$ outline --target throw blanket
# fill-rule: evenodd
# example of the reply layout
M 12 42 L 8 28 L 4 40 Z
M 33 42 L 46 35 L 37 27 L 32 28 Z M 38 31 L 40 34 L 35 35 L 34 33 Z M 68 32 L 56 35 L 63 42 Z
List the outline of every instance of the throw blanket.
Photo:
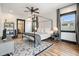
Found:
M 24 36 L 27 38 L 32 37 L 34 39 L 30 39 L 34 41 L 35 47 L 41 44 L 41 39 L 40 35 L 32 33 L 24 33 Z

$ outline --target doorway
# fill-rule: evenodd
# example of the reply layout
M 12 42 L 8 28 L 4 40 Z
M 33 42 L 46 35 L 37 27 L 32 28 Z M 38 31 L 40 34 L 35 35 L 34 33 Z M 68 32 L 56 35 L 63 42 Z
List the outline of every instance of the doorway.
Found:
M 17 33 L 19 37 L 23 37 L 21 36 L 24 32 L 25 34 L 25 20 L 21 19 L 17 19 Z

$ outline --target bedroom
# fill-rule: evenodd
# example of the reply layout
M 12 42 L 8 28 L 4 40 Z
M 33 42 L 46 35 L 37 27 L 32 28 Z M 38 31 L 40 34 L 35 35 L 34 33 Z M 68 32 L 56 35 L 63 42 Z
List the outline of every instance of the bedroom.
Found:
M 74 42 L 74 38 L 76 41 L 76 34 L 78 35 L 78 33 L 75 34 L 75 32 L 73 29 L 71 32 L 70 29 L 67 28 L 67 29 L 62 31 L 60 35 L 60 31 L 58 30 L 60 30 L 61 26 L 60 28 L 60 20 L 58 20 L 60 16 L 57 15 L 62 14 L 63 16 L 63 12 L 71 11 L 75 11 L 76 10 L 76 6 L 74 6 L 79 4 L 65 3 L 50 3 L 52 4 L 47 3 L 43 4 L 43 3 L 36 4 L 38 3 L 33 4 L 29 3 L 25 4 L 27 3 L 1 3 L 0 6 L 0 12 L 1 18 L 0 16 L 1 21 L 0 26 L 0 37 L 4 36 L 2 37 L 4 38 L 3 41 L 0 41 L 1 42 L 0 49 L 1 47 L 0 51 L 0 55 L 4 55 L 9 54 L 14 56 L 15 55 L 21 56 L 22 54 L 22 56 L 26 55 L 24 56 L 29 55 L 36 55 L 43 52 L 44 49 L 44 51 L 48 49 L 46 48 L 50 48 L 51 49 L 50 45 L 51 46 L 52 45 L 53 46 L 55 44 L 57 44 L 57 48 L 59 43 L 62 49 L 61 44 L 65 41 L 72 42 L 70 41 Z M 22 43 L 26 44 L 25 43 L 27 44 L 25 45 L 29 48 L 29 47 L 33 49 L 34 50 L 29 49 L 30 53 L 29 51 L 29 54 L 27 49 L 27 51 L 25 50 L 19 52 L 17 53 L 13 51 L 19 48 L 16 47 L 16 49 L 13 48 L 17 45 L 16 44 L 14 45 L 15 42 L 18 42 L 19 45 L 19 43 L 24 44 Z M 52 55 L 67 55 L 69 54 L 61 53 L 63 54 L 59 54 L 60 51 L 57 52 L 56 49 L 54 54 L 49 52 L 48 53 L 49 55 L 53 54 Z M 7 37 L 8 39 L 6 39 L 5 36 L 6 36 L 5 33 L 3 35 L 3 30 L 6 31 L 4 29 L 7 27 L 11 27 L 9 29 L 11 30 L 7 30 L 10 32 L 7 32 Z M 77 49 L 75 48 L 79 49 L 79 47 L 76 47 L 78 46 L 72 44 L 72 43 L 64 43 L 64 45 L 66 46 L 65 44 L 73 45 L 72 46 L 71 48 L 70 46 L 69 49 L 71 49 L 72 48 L 73 51 L 73 47 L 74 45 L 75 49 Z M 33 8 L 31 9 L 38 9 L 35 11 L 40 13 L 36 13 L 32 14 L 31 11 L 27 10 L 29 9 Z M 69 52 L 70 50 L 69 51 L 67 52 L 71 54 L 68 55 L 79 55 L 79 53 L 77 53 L 74 51 L 71 53 Z M 33 19 L 36 20 L 38 19 L 38 21 L 34 21 L 36 22 L 36 26 L 33 26 L 33 21 L 32 21 Z M 57 38 L 55 37 L 54 37 L 53 32 L 57 32 L 58 36 L 57 34 Z M 35 49 L 34 47 L 38 46 L 38 45 L 42 44 L 43 44 L 41 48 L 41 46 Z M 62 8 L 65 6 L 70 6 L 67 8 Z M 7 40 L 9 39 L 14 39 L 14 40 L 9 41 Z M 39 23 L 39 27 L 37 26 L 37 22 Z M 65 27 L 67 27 L 67 25 L 68 24 L 63 24 L 66 25 Z M 61 13 L 57 12 L 60 10 Z M 14 37 L 11 38 L 11 36 L 13 36 L 14 34 Z M 66 39 L 64 40 L 62 42 L 62 39 Z M 77 42 L 78 43 L 79 43 L 78 39 Z M 44 55 L 47 53 L 42 54 Z M 58 44 L 57 42 L 59 41 L 59 42 Z M 3 43 L 4 41 L 5 43 L 5 44 Z M 25 46 L 23 47 L 22 48 L 26 47 Z M 34 28 L 35 30 L 32 29 Z M 54 38 L 55 40 L 52 39 Z M 14 55 L 12 54 L 15 53 Z M 70 31 L 66 31 L 68 30 Z M 36 37 L 36 41 L 35 39 Z M 6 42 L 8 41 L 8 43 Z M 64 11 L 65 10 L 67 11 Z M 37 17 L 38 15 L 38 18 Z M 63 17 L 64 19 L 64 16 Z M 22 22 L 19 22 L 20 21 Z M 59 31 L 59 34 L 58 32 Z M 45 43 L 42 43 L 43 42 Z M 67 50 L 67 47 L 66 48 Z M 2 52 L 3 51 L 5 52 Z

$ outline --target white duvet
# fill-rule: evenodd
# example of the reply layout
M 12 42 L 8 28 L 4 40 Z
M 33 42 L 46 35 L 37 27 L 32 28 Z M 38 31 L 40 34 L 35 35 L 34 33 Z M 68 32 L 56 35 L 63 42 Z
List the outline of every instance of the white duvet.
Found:
M 41 40 L 44 40 L 50 37 L 51 35 L 52 34 L 48 33 L 39 32 L 34 33 L 37 34 L 41 37 Z M 34 40 L 34 38 L 30 36 L 26 36 L 32 40 Z
M 36 32 L 36 34 L 40 35 L 42 41 L 43 40 L 48 38 L 52 35 L 50 33 L 46 33 L 40 32 Z

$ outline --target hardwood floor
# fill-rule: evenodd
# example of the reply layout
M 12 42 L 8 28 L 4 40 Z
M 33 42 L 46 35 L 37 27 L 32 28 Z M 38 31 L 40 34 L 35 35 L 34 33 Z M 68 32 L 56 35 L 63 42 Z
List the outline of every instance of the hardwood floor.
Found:
M 78 45 L 71 43 L 61 41 L 53 40 L 52 41 L 49 39 L 43 41 L 49 42 L 54 44 L 49 48 L 45 50 L 36 56 L 79 56 L 79 45 Z M 22 40 L 22 38 L 19 38 L 17 39 L 19 43 L 23 43 Z M 20 40 L 19 41 L 19 39 L 20 39 Z
M 39 56 L 79 56 L 79 46 L 75 44 L 65 42 L 53 40 L 52 41 L 48 40 L 45 41 L 55 44 L 53 45 L 49 48 L 38 55 Z

